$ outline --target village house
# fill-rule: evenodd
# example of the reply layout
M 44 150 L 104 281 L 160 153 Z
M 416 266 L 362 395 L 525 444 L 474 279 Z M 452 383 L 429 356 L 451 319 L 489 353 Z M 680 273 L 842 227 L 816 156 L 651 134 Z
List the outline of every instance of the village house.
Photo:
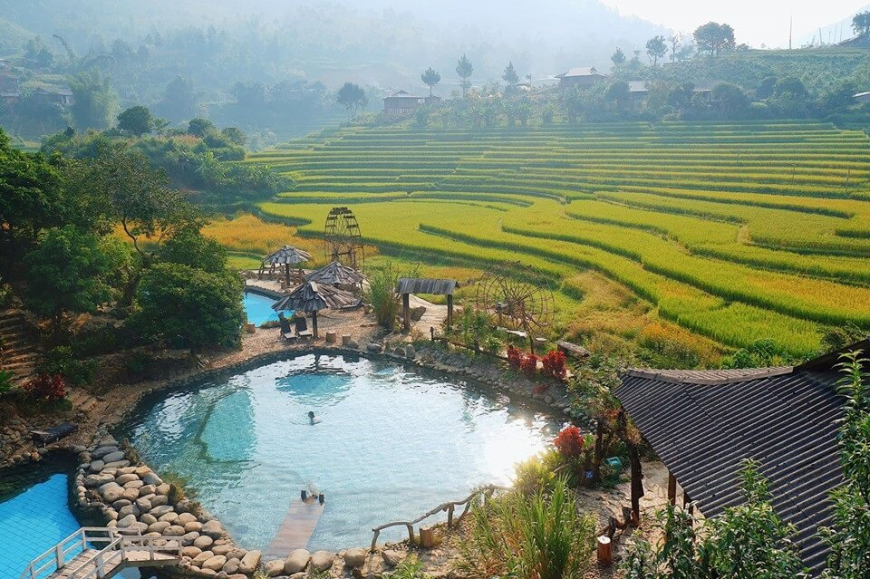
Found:
M 441 102 L 441 98 L 437 96 L 422 97 L 413 95 L 403 90 L 401 90 L 383 99 L 384 105 L 384 113 L 401 115 L 413 112 L 420 107 L 425 105 L 436 106 Z
M 560 82 L 559 87 L 562 89 L 578 86 L 582 88 L 588 88 L 602 82 L 606 81 L 609 77 L 600 73 L 593 67 L 577 67 L 556 76 Z
M 854 102 L 861 104 L 865 103 L 870 102 L 870 92 L 860 92 L 852 96 Z
M 39 87 L 33 91 L 32 96 L 36 101 L 46 104 L 55 104 L 63 106 L 69 106 L 73 104 L 73 93 L 68 87 Z
M 14 76 L 5 76 L 0 73 L 0 104 L 14 104 L 18 102 L 21 96 L 18 78 Z

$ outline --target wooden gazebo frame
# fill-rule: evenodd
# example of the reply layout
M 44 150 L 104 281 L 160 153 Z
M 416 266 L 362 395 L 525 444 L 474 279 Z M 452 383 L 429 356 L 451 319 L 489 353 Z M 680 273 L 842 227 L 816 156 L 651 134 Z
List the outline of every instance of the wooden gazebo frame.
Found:
M 447 296 L 448 315 L 447 320 L 447 326 L 452 328 L 453 318 L 453 299 L 455 290 L 460 287 L 459 281 L 448 279 L 406 278 L 399 278 L 395 293 L 402 296 L 403 320 L 403 327 L 405 332 L 410 331 L 410 294 L 419 294 L 442 295 Z

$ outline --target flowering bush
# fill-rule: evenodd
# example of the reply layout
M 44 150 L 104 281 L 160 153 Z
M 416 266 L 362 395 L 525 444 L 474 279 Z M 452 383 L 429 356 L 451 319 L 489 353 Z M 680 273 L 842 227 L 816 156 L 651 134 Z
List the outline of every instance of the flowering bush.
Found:
M 583 454 L 585 439 L 578 427 L 572 425 L 565 428 L 560 432 L 554 441 L 554 444 L 561 455 L 566 459 L 573 459 L 578 458 Z
M 556 350 L 547 353 L 542 359 L 544 375 L 560 380 L 564 380 L 567 374 L 566 359 L 563 352 Z
M 521 370 L 525 373 L 527 377 L 533 377 L 537 372 L 538 361 L 538 357 L 534 354 L 528 354 L 522 360 Z
M 24 384 L 23 389 L 28 398 L 40 402 L 52 402 L 64 399 L 66 396 L 66 384 L 64 378 L 59 375 L 41 374 Z
M 523 360 L 523 353 L 518 349 L 511 345 L 509 345 L 507 351 L 508 362 L 511 368 L 518 370 L 521 368 Z

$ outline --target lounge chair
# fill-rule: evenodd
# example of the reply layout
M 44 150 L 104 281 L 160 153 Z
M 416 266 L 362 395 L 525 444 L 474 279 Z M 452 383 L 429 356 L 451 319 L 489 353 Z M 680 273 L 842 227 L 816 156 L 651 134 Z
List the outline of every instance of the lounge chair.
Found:
M 308 330 L 306 318 L 302 317 L 297 317 L 294 319 L 295 325 L 295 329 L 298 336 L 304 338 L 311 338 L 313 335 L 312 331 Z
M 289 322 L 283 315 L 279 315 L 279 320 L 281 331 L 281 337 L 285 340 L 292 341 L 298 338 L 298 336 Z

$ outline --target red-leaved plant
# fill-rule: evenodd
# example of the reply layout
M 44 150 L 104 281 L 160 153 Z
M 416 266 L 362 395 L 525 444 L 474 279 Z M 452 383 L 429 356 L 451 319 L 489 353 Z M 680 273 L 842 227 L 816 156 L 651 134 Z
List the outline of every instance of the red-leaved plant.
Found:
M 563 352 L 556 350 L 548 352 L 542 359 L 543 369 L 544 375 L 560 380 L 564 380 L 567 374 L 566 359 Z
M 523 360 L 523 353 L 512 345 L 509 345 L 507 351 L 507 356 L 509 365 L 514 369 L 518 370 L 521 368 Z
M 578 427 L 572 425 L 565 428 L 560 432 L 554 441 L 554 445 L 561 455 L 566 459 L 572 459 L 580 457 L 583 451 L 585 440 Z
M 66 386 L 64 378 L 59 375 L 40 374 L 24 384 L 23 389 L 25 393 L 30 399 L 40 402 L 52 402 L 64 399 L 66 396 Z
M 523 372 L 525 373 L 527 377 L 531 378 L 537 373 L 538 365 L 538 357 L 534 354 L 528 354 L 523 358 L 521 367 Z

